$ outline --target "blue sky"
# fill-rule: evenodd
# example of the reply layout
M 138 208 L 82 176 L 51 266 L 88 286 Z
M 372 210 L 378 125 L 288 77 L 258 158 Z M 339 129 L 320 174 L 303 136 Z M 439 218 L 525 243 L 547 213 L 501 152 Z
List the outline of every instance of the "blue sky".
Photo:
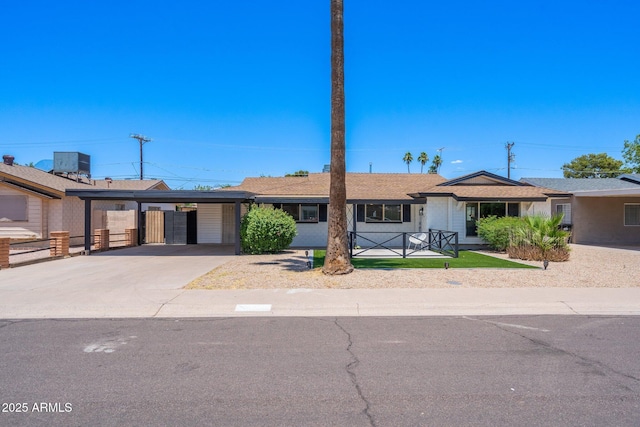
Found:
M 145 177 L 162 178 L 173 188 L 191 189 L 196 185 L 238 184 L 245 176 L 279 176 L 301 169 L 319 173 L 330 160 L 330 30 L 329 1 L 137 1 L 3 1 L 0 21 L 0 150 L 22 164 L 52 158 L 54 151 L 79 151 L 91 155 L 93 177 L 132 178 L 139 177 L 139 146 L 129 135 L 138 132 L 154 139 L 144 146 Z M 513 178 L 528 176 L 561 177 L 561 165 L 582 154 L 605 152 L 620 160 L 623 141 L 640 133 L 640 3 L 636 1 L 466 1 L 430 2 L 411 0 L 345 0 L 345 55 L 347 139 L 347 171 L 406 172 L 403 154 L 426 152 L 432 158 L 443 146 L 441 175 L 451 178 L 482 169 L 507 176 L 505 142 L 515 142 Z M 411 164 L 412 174 L 420 171 L 419 163 Z

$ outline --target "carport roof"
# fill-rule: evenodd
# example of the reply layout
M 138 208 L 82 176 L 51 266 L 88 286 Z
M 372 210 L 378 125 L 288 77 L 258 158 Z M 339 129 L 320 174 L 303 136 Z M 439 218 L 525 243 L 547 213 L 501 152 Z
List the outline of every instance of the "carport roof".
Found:
M 134 201 L 145 203 L 223 203 L 244 202 L 254 199 L 254 194 L 246 191 L 209 191 L 187 190 L 118 190 L 96 189 L 89 190 L 81 189 L 67 189 L 65 193 L 68 196 L 73 196 L 78 197 L 83 200 L 111 200 Z

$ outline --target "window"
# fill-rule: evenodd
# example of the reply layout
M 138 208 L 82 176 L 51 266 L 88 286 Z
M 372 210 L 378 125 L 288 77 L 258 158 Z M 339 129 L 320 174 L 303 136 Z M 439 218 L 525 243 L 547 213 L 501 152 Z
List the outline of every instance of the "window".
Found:
M 282 210 L 292 216 L 296 222 L 318 222 L 319 218 L 318 211 L 319 213 L 319 209 L 317 204 L 282 204 L 281 207 Z
M 124 211 L 125 209 L 125 204 L 116 203 L 115 206 L 115 210 L 118 211 Z
M 159 206 L 148 206 L 147 209 L 147 211 L 159 211 L 161 210 Z
M 366 222 L 390 222 L 397 223 L 402 222 L 402 205 L 398 204 L 387 205 L 385 204 L 367 204 L 365 207 L 365 214 Z
M 0 222 L 23 221 L 28 221 L 28 197 L 20 195 L 7 195 L 5 196 L 0 196 Z
M 563 215 L 563 217 L 561 223 L 563 225 L 570 225 L 572 221 L 571 220 L 571 204 L 566 203 L 568 204 L 560 204 L 556 205 L 556 214 L 559 215 Z
M 640 204 L 624 204 L 624 226 L 640 226 Z
M 465 217 L 466 231 L 466 236 L 477 236 L 477 229 L 476 222 L 478 219 L 493 215 L 498 217 L 511 216 L 520 216 L 520 203 L 488 202 L 472 202 L 466 204 L 466 213 Z

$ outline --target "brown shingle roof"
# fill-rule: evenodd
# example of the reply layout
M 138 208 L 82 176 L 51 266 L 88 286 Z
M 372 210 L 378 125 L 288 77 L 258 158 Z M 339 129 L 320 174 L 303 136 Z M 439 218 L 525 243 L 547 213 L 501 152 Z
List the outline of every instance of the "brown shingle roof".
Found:
M 561 195 L 556 191 L 540 187 L 526 186 L 510 186 L 506 185 L 502 186 L 492 185 L 456 185 L 452 186 L 440 186 L 417 192 L 421 197 L 442 197 L 451 196 L 459 200 L 546 200 L 548 196 Z
M 470 185 L 486 174 L 496 182 L 496 175 L 481 172 L 449 181 L 436 174 L 388 174 L 346 173 L 347 199 L 351 201 L 368 200 L 411 200 L 417 197 L 445 197 L 450 196 L 460 200 L 545 200 L 550 196 L 564 196 L 557 191 L 544 188 L 531 186 L 504 179 L 502 185 L 499 181 L 488 185 L 476 184 Z M 285 198 L 306 197 L 329 198 L 330 173 L 314 173 L 304 177 L 272 177 L 246 178 L 239 186 L 227 188 L 230 190 L 241 190 L 250 192 L 260 196 L 267 196 Z
M 10 166 L 0 162 L 0 181 L 6 181 L 18 185 L 23 185 L 26 187 L 43 191 L 59 197 L 63 196 L 66 189 L 88 189 L 92 188 L 101 189 L 108 189 L 148 190 L 152 189 L 169 190 L 168 186 L 162 180 L 114 180 L 110 183 L 103 180 L 91 180 L 83 177 L 79 182 L 60 176 L 54 175 L 33 167 L 14 165 Z
M 352 201 L 363 200 L 413 200 L 408 194 L 424 189 L 430 188 L 446 180 L 438 174 L 414 174 L 346 173 L 347 199 Z M 251 192 L 263 196 L 302 197 L 329 197 L 330 173 L 312 173 L 307 176 L 301 177 L 270 177 L 246 178 L 239 186 L 226 188 L 228 190 L 241 190 Z

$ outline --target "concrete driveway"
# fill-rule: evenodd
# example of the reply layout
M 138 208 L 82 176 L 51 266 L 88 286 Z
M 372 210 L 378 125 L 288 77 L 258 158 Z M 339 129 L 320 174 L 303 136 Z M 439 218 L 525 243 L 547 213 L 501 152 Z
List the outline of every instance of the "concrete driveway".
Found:
M 244 316 L 442 316 L 541 314 L 591 315 L 640 315 L 640 287 L 622 288 L 498 288 L 394 289 L 306 289 L 303 281 L 297 289 L 184 290 L 184 285 L 227 261 L 235 259 L 233 248 L 210 245 L 188 245 L 184 246 L 145 246 L 65 259 L 0 271 L 0 319 L 77 318 L 227 317 Z
M 234 257 L 233 246 L 207 245 L 145 245 L 139 247 L 123 249 L 47 262 L 0 271 L 0 318 L 81 317 L 153 317 L 164 304 L 184 292 L 181 288 L 191 281 Z

